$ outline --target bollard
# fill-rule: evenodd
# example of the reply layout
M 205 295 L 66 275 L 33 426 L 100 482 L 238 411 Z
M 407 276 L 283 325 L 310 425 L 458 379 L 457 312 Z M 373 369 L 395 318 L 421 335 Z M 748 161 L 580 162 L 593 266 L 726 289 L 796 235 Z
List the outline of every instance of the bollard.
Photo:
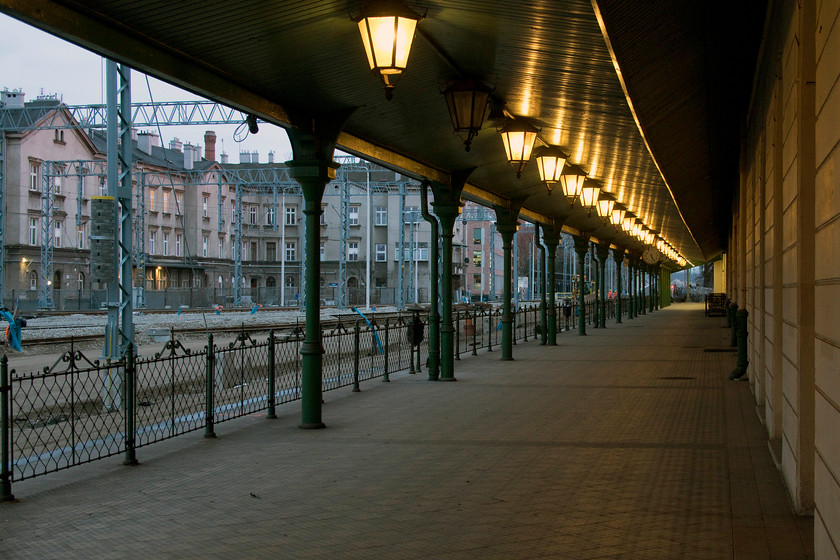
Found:
M 359 379 L 359 366 L 360 358 L 359 354 L 360 340 L 360 323 L 356 319 L 354 329 L 354 356 L 353 383 L 352 392 L 360 392 Z
M 11 390 L 9 379 L 8 358 L 4 353 L 0 359 L 0 430 L 3 432 L 0 435 L 0 469 L 0 501 L 14 501 L 14 496 L 11 491 L 10 453 L 11 421 L 9 417 L 9 406 Z
M 135 382 L 136 376 L 134 347 L 133 343 L 129 343 L 126 352 L 126 363 L 123 387 L 125 392 L 123 400 L 124 405 L 125 425 L 125 457 L 122 465 L 133 466 L 138 464 L 135 454 L 135 415 L 136 411 L 135 402 Z
M 205 423 L 204 438 L 212 438 L 216 437 L 214 430 L 214 385 L 215 359 L 214 338 L 212 334 L 208 334 L 206 365 L 205 404 Z
M 749 361 L 747 355 L 748 319 L 748 313 L 745 308 L 737 311 L 735 320 L 737 333 L 737 363 L 736 368 L 730 373 L 729 380 L 735 380 L 739 379 L 746 374 Z
M 275 400 L 276 386 L 276 360 L 275 356 L 276 352 L 274 330 L 269 330 L 268 351 L 268 401 L 267 419 L 276 419 L 276 404 Z
M 729 309 L 732 317 L 730 326 L 731 332 L 730 344 L 733 348 L 737 346 L 737 317 L 738 307 L 736 303 L 731 303 Z

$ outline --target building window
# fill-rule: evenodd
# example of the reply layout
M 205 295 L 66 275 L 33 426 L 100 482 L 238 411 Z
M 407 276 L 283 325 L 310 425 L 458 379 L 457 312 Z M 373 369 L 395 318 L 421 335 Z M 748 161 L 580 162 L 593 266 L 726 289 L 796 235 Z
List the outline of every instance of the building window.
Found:
M 63 182 L 63 167 L 56 165 L 54 167 L 54 175 L 52 179 L 53 189 L 53 194 L 61 194 Z
M 105 196 L 107 193 L 106 180 L 104 176 L 100 176 L 98 191 L 99 196 Z
M 276 262 L 276 242 L 266 242 L 266 260 L 270 262 Z
M 84 226 L 77 226 L 77 249 L 84 249 L 85 235 Z
M 224 238 L 219 238 L 218 249 L 218 257 L 223 259 L 224 255 Z
M 154 231 L 150 231 L 149 234 L 149 249 L 148 253 L 151 254 L 156 254 L 156 232 Z
M 275 224 L 275 210 L 274 206 L 270 206 L 267 210 L 266 215 L 266 224 L 269 226 L 274 226 Z
M 164 256 L 168 256 L 169 252 L 169 240 L 170 236 L 169 233 L 164 233 L 163 236 L 163 254 Z
M 79 272 L 78 274 L 77 281 L 77 285 L 79 290 L 80 290 L 84 289 L 85 283 L 85 277 L 83 272 Z
M 157 189 L 150 189 L 149 192 L 149 211 L 151 212 L 155 212 L 156 210 L 155 204 L 156 200 L 156 193 Z
M 359 226 L 359 218 L 360 206 L 356 205 L 351 205 L 349 208 L 349 226 Z
M 387 226 L 387 206 L 375 206 L 375 226 Z
M 285 225 L 289 226 L 293 226 L 297 224 L 296 207 L 292 206 L 288 206 L 285 210 Z
M 375 246 L 375 258 L 376 262 L 385 262 L 387 259 L 387 253 L 386 244 L 380 244 L 378 242 Z
M 38 287 L 38 273 L 35 271 L 31 271 L 29 275 L 29 287 L 30 291 L 37 291 Z
M 31 163 L 30 166 L 30 187 L 29 187 L 31 191 L 40 191 L 40 171 L 41 167 L 40 163 Z
M 327 224 L 326 217 L 327 204 L 322 204 L 321 207 L 321 213 L 319 217 L 319 221 L 322 226 Z
M 208 254 L 209 237 L 205 235 L 202 239 L 202 256 L 207 258 Z
M 326 260 L 326 250 L 325 245 L 326 247 L 326 242 L 321 240 L 320 245 L 320 251 L 319 255 L 320 257 L 320 261 L 323 262 Z
M 250 260 L 258 260 L 258 257 L 257 242 L 251 242 L 250 245 Z
M 202 216 L 205 218 L 209 217 L 208 216 L 209 196 L 205 195 L 202 200 Z
M 179 215 L 183 213 L 183 193 L 177 192 L 175 193 L 176 213 Z
M 474 251 L 473 254 L 473 262 L 474 266 L 480 267 L 482 264 L 482 251 Z
M 256 225 L 257 223 L 257 207 L 253 205 L 251 205 L 249 210 L 250 222 L 251 225 Z
M 288 275 L 290 276 L 286 276 L 285 281 L 285 286 L 288 288 L 294 288 L 296 285 L 296 281 L 294 276 Z
M 348 242 L 348 248 L 347 261 L 359 261 L 359 243 L 354 241 Z
M 483 244 L 482 243 L 482 229 L 477 227 L 473 229 L 473 243 L 479 245 Z
M 296 261 L 296 242 L 286 242 L 285 251 L 285 261 L 290 262 Z
M 54 248 L 61 248 L 61 243 L 62 223 L 57 221 L 54 228 Z
M 29 218 L 29 245 L 38 245 L 38 218 Z
M 168 191 L 164 191 L 163 194 L 163 213 L 169 213 L 169 202 L 170 194 Z
M 481 275 L 479 274 L 474 274 L 473 277 L 473 292 L 480 293 L 481 289 Z
M 176 234 L 175 237 L 175 256 L 180 257 L 182 254 L 182 234 Z

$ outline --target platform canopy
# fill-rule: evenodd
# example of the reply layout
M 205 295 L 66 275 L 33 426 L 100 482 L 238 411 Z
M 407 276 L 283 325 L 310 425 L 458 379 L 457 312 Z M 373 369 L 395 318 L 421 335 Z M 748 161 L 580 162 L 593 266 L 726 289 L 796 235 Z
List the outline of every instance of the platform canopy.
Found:
M 498 130 L 513 116 L 539 129 L 539 144 L 559 147 L 573 164 L 668 241 L 688 260 L 699 264 L 725 250 L 733 196 L 738 187 L 740 135 L 753 81 L 754 62 L 760 46 L 766 2 L 709 3 L 692 0 L 479 0 L 406 1 L 405 6 L 422 15 L 404 73 L 395 84 L 392 100 L 386 100 L 382 81 L 370 69 L 356 21 L 366 7 L 361 1 L 169 0 L 0 0 L 0 11 L 146 73 L 282 126 L 290 126 L 290 115 L 326 115 L 354 108 L 338 141 L 341 149 L 412 175 L 448 183 L 451 173 L 473 168 L 463 198 L 502 205 L 525 196 L 523 218 L 534 221 L 564 220 L 566 227 L 638 251 L 643 245 L 576 205 L 571 209 L 557 184 L 550 195 L 532 159 L 519 178 L 507 159 Z M 455 133 L 443 92 L 453 81 L 474 79 L 493 89 L 488 114 L 468 153 Z

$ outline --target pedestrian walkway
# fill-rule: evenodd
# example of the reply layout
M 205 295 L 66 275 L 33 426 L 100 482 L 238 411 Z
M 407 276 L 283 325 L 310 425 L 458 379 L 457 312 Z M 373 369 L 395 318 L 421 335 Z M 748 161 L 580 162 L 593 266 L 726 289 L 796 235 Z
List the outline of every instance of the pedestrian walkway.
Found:
M 498 350 L 456 362 L 457 383 L 427 382 L 425 374 L 393 376 L 390 383 L 373 382 L 354 394 L 348 389 L 325 394 L 324 430 L 297 430 L 299 402 L 279 410 L 276 421 L 257 415 L 217 426 L 218 439 L 189 435 L 138 451 L 139 467 L 123 467 L 116 458 L 14 485 L 18 503 L 0 504 L 0 558 L 152 558 L 521 559 L 528 558 L 729 559 L 796 559 L 813 557 L 813 519 L 792 515 L 780 475 L 772 463 L 748 383 L 727 381 L 736 357 L 729 351 L 724 319 L 705 317 L 701 305 L 681 304 L 604 329 L 590 329 L 587 337 L 563 332 L 556 347 L 540 347 L 535 341 L 514 346 L 514 362 L 501 362 Z

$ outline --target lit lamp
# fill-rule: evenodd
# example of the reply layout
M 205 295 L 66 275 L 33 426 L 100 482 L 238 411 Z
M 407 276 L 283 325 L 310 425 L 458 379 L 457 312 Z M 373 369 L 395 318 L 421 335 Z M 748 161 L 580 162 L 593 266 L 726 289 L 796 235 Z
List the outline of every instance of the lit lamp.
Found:
M 659 252 L 664 253 L 665 245 L 664 239 L 659 238 L 656 244 L 656 247 Z
M 616 202 L 614 197 L 608 193 L 603 192 L 598 196 L 597 207 L 598 214 L 603 218 L 605 226 L 611 222 L 613 208 L 615 207 Z
M 644 228 L 643 223 L 641 219 L 637 218 L 634 224 L 633 223 L 632 235 L 638 239 L 640 237 L 642 230 L 643 226 Z
M 635 223 L 635 219 L 636 219 L 634 214 L 628 211 L 625 214 L 622 225 L 622 229 L 629 235 L 632 235 L 632 230 Z
M 600 188 L 591 182 L 588 184 L 584 184 L 581 190 L 580 197 L 582 207 L 587 210 L 589 216 L 591 216 L 591 212 L 597 205 Z
M 610 218 L 611 223 L 617 228 L 623 228 L 624 217 L 626 213 L 626 209 L 617 202 L 612 211 Z
M 454 130 L 459 134 L 466 133 L 466 138 L 464 142 L 466 151 L 470 152 L 471 142 L 481 129 L 492 89 L 477 80 L 465 79 L 450 84 L 443 93 L 446 100 Z
M 417 23 L 422 17 L 397 0 L 376 0 L 366 6 L 361 16 L 356 19 L 364 46 L 370 68 L 380 76 L 385 86 L 385 95 L 388 100 L 392 99 L 394 86 L 406 66 Z
M 517 179 L 521 177 L 521 173 L 530 158 L 537 136 L 539 130 L 529 123 L 523 120 L 509 120 L 499 132 L 502 138 L 507 159 L 516 170 Z
M 545 182 L 549 196 L 552 191 L 552 187 L 554 183 L 560 182 L 567 157 L 558 148 L 551 146 L 537 148 L 534 153 L 535 158 L 541 181 Z
M 579 198 L 585 179 L 585 175 L 575 171 L 570 171 L 566 174 L 561 175 L 560 182 L 564 195 L 567 199 L 573 209 L 575 201 Z

